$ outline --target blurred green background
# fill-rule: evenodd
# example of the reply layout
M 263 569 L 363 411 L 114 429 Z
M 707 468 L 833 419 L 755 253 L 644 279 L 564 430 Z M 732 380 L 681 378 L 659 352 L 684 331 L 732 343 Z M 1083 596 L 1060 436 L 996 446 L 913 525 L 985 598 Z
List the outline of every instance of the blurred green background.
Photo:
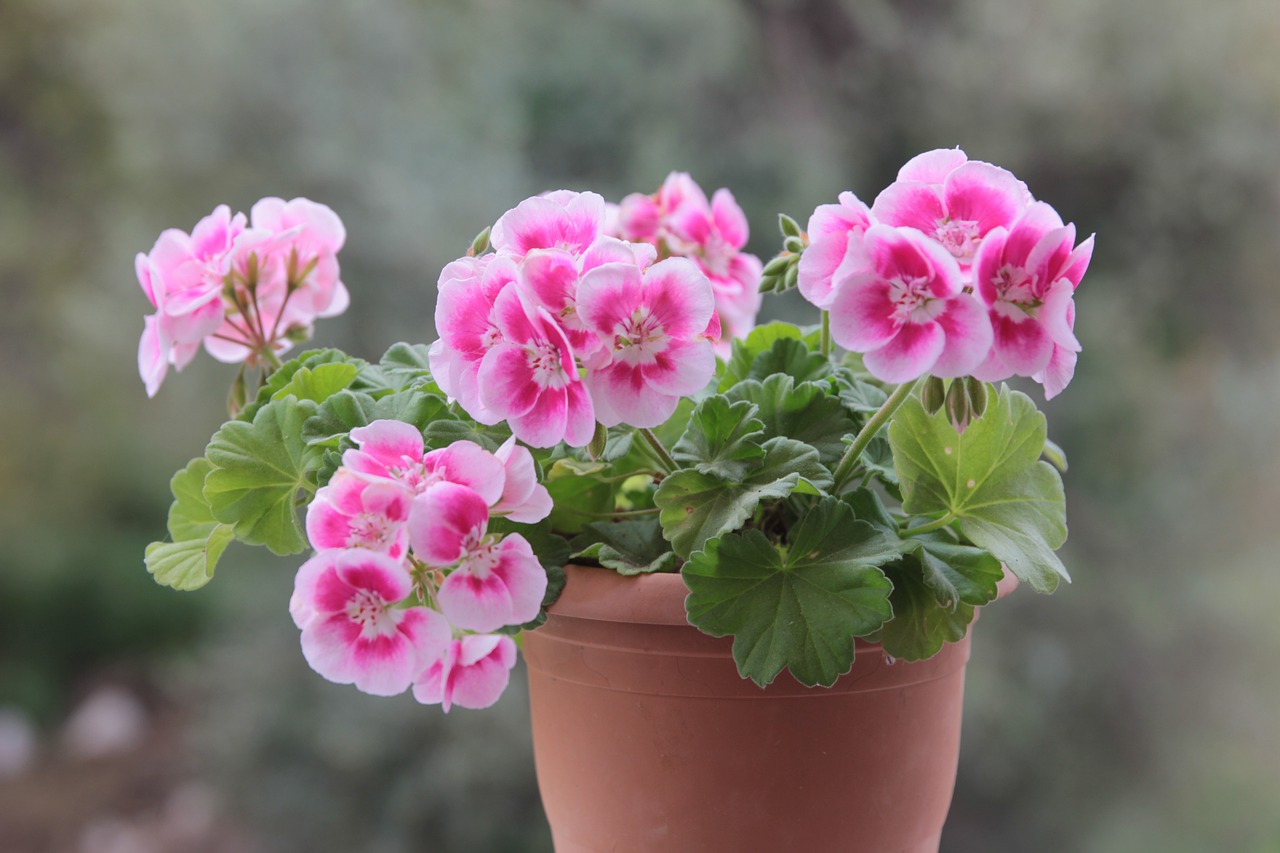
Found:
M 134 365 L 146 305 L 131 264 L 165 227 L 189 229 L 219 202 L 246 211 L 259 196 L 308 196 L 334 206 L 350 231 L 341 261 L 353 308 L 318 328 L 316 342 L 375 358 L 394 340 L 429 341 L 437 272 L 510 205 L 547 188 L 593 189 L 612 199 L 656 188 L 670 169 L 688 170 L 708 190 L 730 186 L 751 220 L 755 253 L 775 252 L 777 211 L 800 218 L 848 188 L 869 202 L 911 154 L 952 145 L 1010 169 L 1098 244 L 1077 302 L 1083 352 L 1074 384 L 1048 407 L 1050 434 L 1069 453 L 1067 562 L 1076 580 L 1049 600 L 1023 591 L 982 616 L 969 673 L 962 766 L 943 851 L 1280 851 L 1280 570 L 1280 453 L 1280 5 L 1273 0 L 1010 3 L 993 0 L 541 0 L 371 0 L 320 4 L 302 0 L 4 0 L 0 7 L 0 840 L 5 850 L 549 851 L 536 793 L 523 690 L 518 683 L 492 712 L 450 714 L 327 684 L 307 669 L 286 611 L 294 561 L 267 561 L 234 545 L 209 589 L 185 595 L 154 586 L 141 565 L 144 545 L 163 536 L 169 480 L 220 423 L 232 370 L 203 356 L 148 402 Z M 68 729 L 92 696 L 130 696 L 141 735 L 93 758 Z

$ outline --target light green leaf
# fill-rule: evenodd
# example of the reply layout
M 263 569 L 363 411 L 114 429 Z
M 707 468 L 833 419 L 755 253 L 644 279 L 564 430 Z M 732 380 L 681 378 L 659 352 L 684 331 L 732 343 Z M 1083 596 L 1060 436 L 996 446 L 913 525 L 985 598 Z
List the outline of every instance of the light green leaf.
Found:
M 424 344 L 410 344 L 401 342 L 393 345 L 387 350 L 380 361 L 379 366 L 391 387 L 397 390 L 403 390 L 432 381 L 428 355 L 429 347 Z
M 674 570 L 679 561 L 664 538 L 657 517 L 609 522 L 596 522 L 585 525 L 584 532 L 570 543 L 575 550 L 574 557 L 588 557 L 599 561 L 601 565 L 627 575 L 669 571 Z
M 973 420 L 963 434 L 957 434 L 943 411 L 929 417 L 917 398 L 910 398 L 897 413 L 888 431 L 902 492 L 904 512 L 920 516 L 954 516 L 965 538 L 1007 565 L 1013 573 L 1040 592 L 1051 592 L 1061 579 L 1070 578 L 1054 551 L 1062 545 L 1067 535 L 1064 494 L 1059 474 L 1039 458 L 1045 446 L 1045 419 L 1027 396 L 1004 387 L 980 419 Z
M 336 349 L 320 349 L 307 351 L 286 362 L 271 374 L 266 383 L 258 391 L 255 399 L 239 412 L 235 419 L 246 422 L 252 422 L 259 409 L 278 396 L 284 396 L 281 392 L 292 380 L 299 371 L 305 369 L 312 370 L 322 365 L 337 364 L 353 364 L 359 370 L 368 366 L 364 361 L 350 357 Z
M 795 340 L 803 340 L 816 345 L 819 336 L 818 332 L 807 332 L 789 323 L 775 321 L 755 328 L 743 339 L 733 339 L 731 343 L 731 356 L 725 367 L 723 375 L 717 389 L 721 394 L 743 379 L 747 378 L 757 357 L 771 349 L 777 341 L 786 339 Z
M 168 528 L 172 541 L 150 543 L 145 552 L 146 566 L 157 582 L 180 590 L 193 590 L 203 586 L 211 579 L 220 556 L 233 538 L 231 527 L 214 518 L 202 492 L 205 479 L 212 467 L 206 458 L 196 458 L 171 479 L 171 489 L 175 499 L 169 511 Z
M 801 382 L 821 379 L 831 373 L 831 362 L 819 352 L 812 352 L 803 339 L 793 338 L 782 338 L 774 342 L 773 346 L 755 357 L 747 374 L 744 378 L 762 381 L 775 374 L 783 374 L 791 376 L 796 382 Z
M 303 423 L 317 411 L 315 402 L 287 397 L 272 401 L 259 410 L 252 423 L 233 421 L 224 425 L 211 439 L 206 456 L 214 467 L 205 479 L 204 495 L 216 520 L 232 526 L 236 539 L 253 545 L 264 545 L 278 555 L 299 553 L 308 545 L 295 509 L 298 491 L 311 488 L 308 476 L 319 462 L 319 451 L 309 451 L 303 438 Z
M 825 498 L 798 522 L 784 551 L 774 547 L 758 529 L 712 539 L 686 563 L 681 572 L 691 592 L 685 603 L 690 622 L 712 636 L 734 635 L 733 652 L 740 674 L 766 686 L 786 666 L 802 684 L 829 686 L 852 666 L 855 638 L 875 631 L 893 614 L 888 600 L 892 587 L 879 567 L 901 555 L 896 543 L 865 522 L 854 519 L 851 508 L 836 498 Z
M 293 396 L 300 400 L 309 400 L 320 404 L 333 395 L 349 387 L 359 372 L 356 364 L 336 362 L 308 367 L 300 367 L 291 377 L 287 383 L 272 395 L 272 399 L 280 399 L 287 396 Z
M 755 416 L 763 422 L 766 438 L 785 437 L 801 441 L 815 448 L 824 464 L 835 464 L 845 450 L 845 438 L 855 430 L 855 425 L 839 400 L 827 395 L 825 383 L 806 382 L 797 384 L 791 376 L 777 374 L 764 381 L 743 380 L 725 394 L 731 400 L 746 400 L 759 406 Z

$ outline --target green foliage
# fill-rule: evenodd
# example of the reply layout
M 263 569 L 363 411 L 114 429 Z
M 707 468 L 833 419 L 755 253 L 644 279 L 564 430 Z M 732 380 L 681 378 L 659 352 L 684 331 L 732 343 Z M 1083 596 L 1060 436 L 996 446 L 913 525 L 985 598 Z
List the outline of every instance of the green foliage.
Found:
M 765 453 L 757 439 L 763 435 L 763 423 L 752 415 L 759 408 L 746 401 L 731 402 L 721 394 L 700 401 L 694 409 L 689 427 L 671 451 L 674 459 L 683 463 L 692 463 L 694 470 L 731 480 L 743 477 L 751 466 L 764 457 Z
M 233 538 L 232 527 L 217 520 L 203 494 L 204 481 L 212 466 L 207 459 L 197 457 L 171 479 L 171 489 L 175 500 L 169 511 L 168 526 L 171 541 L 150 543 L 145 552 L 145 565 L 157 582 L 181 590 L 193 590 L 203 586 L 211 579 L 220 556 Z
M 776 343 L 783 340 L 800 340 L 812 346 L 818 346 L 819 332 L 806 332 L 791 324 L 783 322 L 773 322 L 758 326 L 749 333 L 745 339 L 734 339 L 731 343 L 731 356 L 725 366 L 717 390 L 722 393 L 750 375 L 756 359 L 762 355 L 771 351 Z
M 901 556 L 899 542 L 854 517 L 850 506 L 835 498 L 824 498 L 794 526 L 785 545 L 776 546 L 758 529 L 711 538 L 686 564 L 681 573 L 691 591 L 686 603 L 690 622 L 712 636 L 734 635 L 733 652 L 740 673 L 762 685 L 770 683 L 785 666 L 803 684 L 828 686 L 851 667 L 854 657 L 854 637 L 872 633 L 892 616 L 889 598 L 893 586 L 878 567 Z
M 982 417 L 971 421 L 963 434 L 957 434 L 944 409 L 930 417 L 917 399 L 909 399 L 901 408 L 888 431 L 904 499 L 903 508 L 908 514 L 956 519 L 961 533 L 974 544 L 987 550 L 1038 591 L 1048 592 L 1069 575 L 1054 552 L 1066 539 L 1065 502 L 1060 475 L 1039 458 L 1045 446 L 1045 419 L 1027 396 L 1004 387 Z
M 845 447 L 846 436 L 853 432 L 856 426 L 839 400 L 826 394 L 827 388 L 819 382 L 797 382 L 791 375 L 779 374 L 762 381 L 749 379 L 736 383 L 725 395 L 731 400 L 746 400 L 758 406 L 756 415 L 762 422 L 766 438 L 784 437 L 800 441 L 816 449 L 822 462 L 830 466 L 840 458 Z
M 299 492 L 315 490 L 307 478 L 319 460 L 318 452 L 308 447 L 303 437 L 303 425 L 317 410 L 316 402 L 290 397 L 272 400 L 257 411 L 252 423 L 237 420 L 226 423 L 211 439 L 206 455 L 212 467 L 205 480 L 204 493 L 213 515 L 218 521 L 231 526 L 237 539 L 248 544 L 263 545 L 277 555 L 296 554 L 305 549 L 307 543 L 296 509 Z
M 584 531 L 570 543 L 575 552 L 573 556 L 597 560 L 604 567 L 613 569 L 624 575 L 674 571 L 678 564 L 678 559 L 665 539 L 658 519 L 650 517 L 612 522 L 594 522 L 584 525 Z

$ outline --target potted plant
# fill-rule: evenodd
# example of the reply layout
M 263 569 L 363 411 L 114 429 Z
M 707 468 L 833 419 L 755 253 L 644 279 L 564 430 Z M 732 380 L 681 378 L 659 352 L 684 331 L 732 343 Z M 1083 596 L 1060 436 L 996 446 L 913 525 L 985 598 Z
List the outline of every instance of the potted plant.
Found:
M 1009 576 L 1048 593 L 1068 574 L 1054 552 L 1066 538 L 1060 455 L 1032 398 L 995 381 L 1028 376 L 1053 397 L 1070 381 L 1076 358 L 1073 298 L 1093 248 L 1009 172 L 951 149 L 917 155 L 869 207 L 849 192 L 814 211 L 805 230 L 783 215 L 783 251 L 765 265 L 746 252 L 747 220 L 727 189 L 708 197 L 686 174 L 673 173 L 657 192 L 608 204 L 595 193 L 555 191 L 513 207 L 440 274 L 434 344 L 395 344 L 375 363 L 326 348 L 281 361 L 284 353 L 348 303 L 336 258 L 346 236 L 330 208 L 304 199 L 262 199 L 247 217 L 221 206 L 188 233 L 169 230 L 137 262 L 138 279 L 156 311 L 146 319 L 138 363 L 150 395 L 203 346 L 213 357 L 241 365 L 230 394 L 231 417 L 173 481 L 168 540 L 147 547 L 146 566 L 158 581 L 181 590 L 204 586 L 233 538 L 286 556 L 306 552 L 289 605 L 307 662 L 324 677 L 379 696 L 410 692 L 424 704 L 485 708 L 502 694 L 522 641 L 528 654 L 540 785 L 559 850 L 935 849 L 954 783 L 968 627 Z M 754 323 L 762 293 L 795 290 L 818 310 L 813 327 Z

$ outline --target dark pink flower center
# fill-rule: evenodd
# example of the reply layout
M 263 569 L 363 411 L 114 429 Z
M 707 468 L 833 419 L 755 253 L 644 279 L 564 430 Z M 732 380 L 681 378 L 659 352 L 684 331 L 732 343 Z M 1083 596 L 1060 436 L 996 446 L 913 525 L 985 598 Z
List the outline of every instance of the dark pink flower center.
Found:
M 1041 302 L 1036 292 L 1037 276 L 1023 268 L 1007 264 L 997 271 L 991 282 L 997 293 L 999 301 L 1016 304 L 1025 309 L 1037 306 Z
M 395 627 L 395 620 L 388 611 L 387 603 L 376 593 L 370 590 L 360 589 L 355 591 L 346 608 L 346 614 L 350 620 L 360 626 L 365 635 L 390 633 Z
M 569 383 L 562 366 L 560 351 L 552 343 L 543 341 L 535 343 L 526 348 L 529 369 L 531 370 L 535 382 L 542 387 L 560 388 Z

